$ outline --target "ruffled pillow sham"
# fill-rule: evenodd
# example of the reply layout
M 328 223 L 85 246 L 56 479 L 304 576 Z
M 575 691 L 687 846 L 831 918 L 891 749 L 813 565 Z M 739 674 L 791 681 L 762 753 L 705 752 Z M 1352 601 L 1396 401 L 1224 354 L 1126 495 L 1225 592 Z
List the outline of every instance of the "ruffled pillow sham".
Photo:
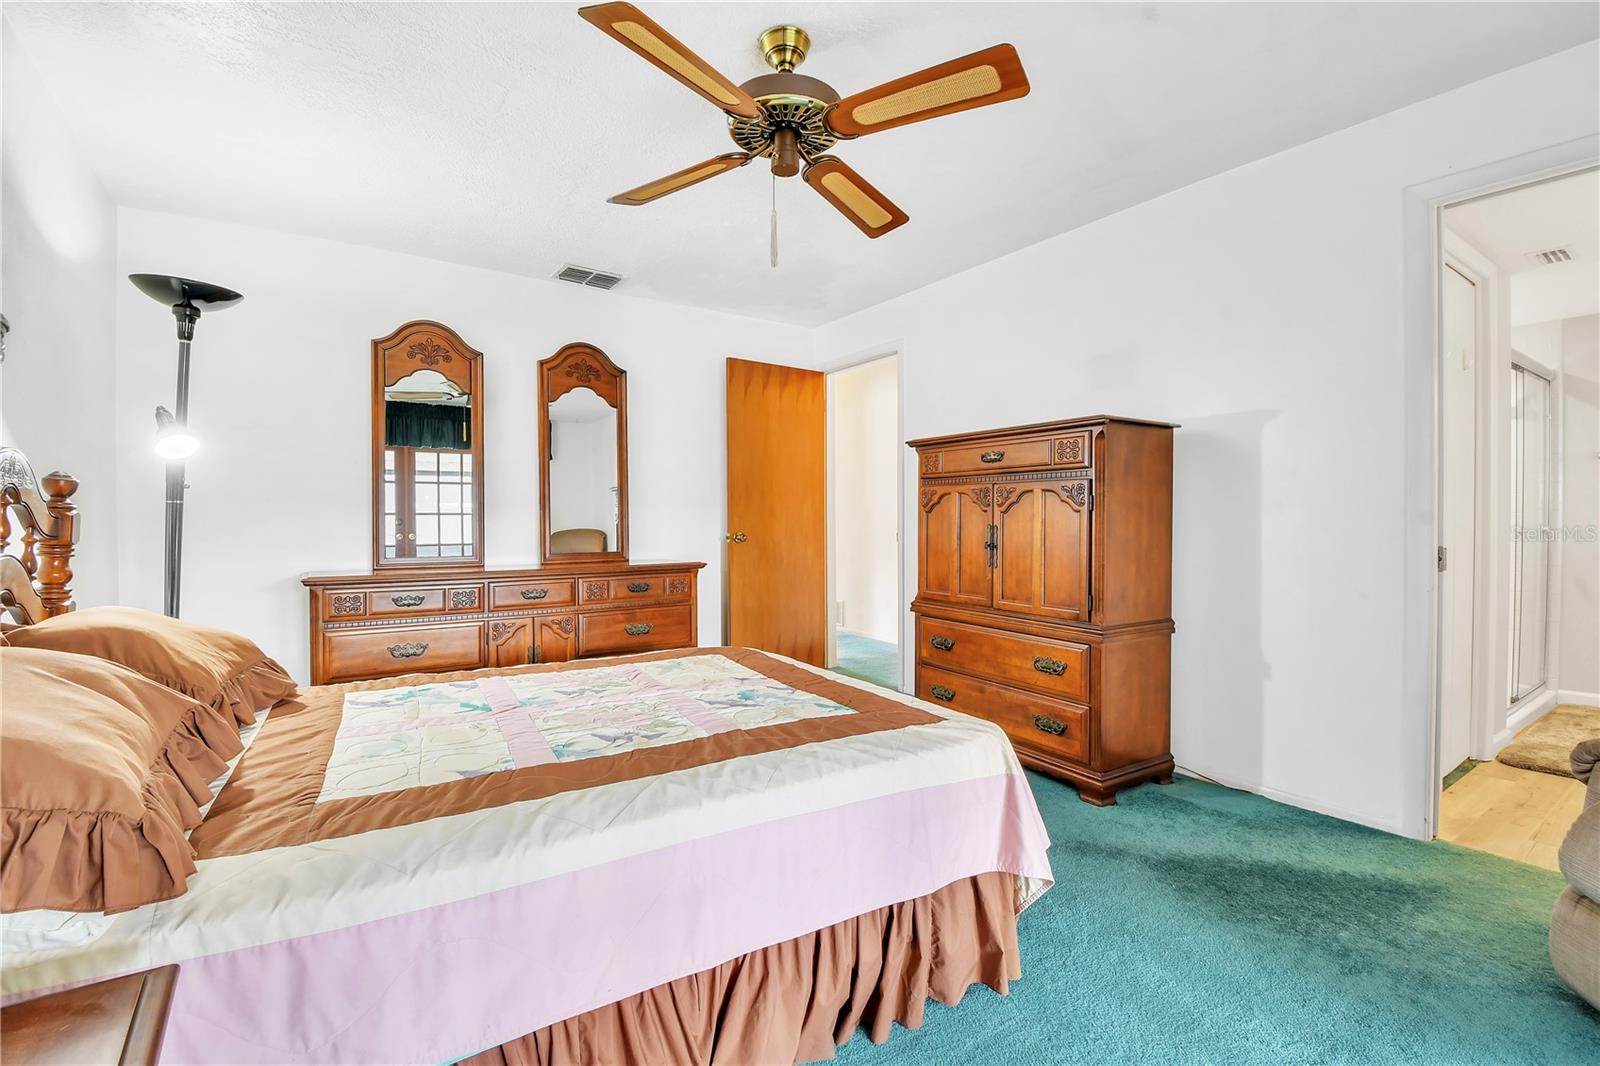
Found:
M 203 626 L 132 607 L 110 606 L 83 609 L 12 630 L 7 634 L 11 646 L 91 655 L 120 664 L 147 678 L 229 714 L 239 728 L 253 722 L 258 711 L 294 693 L 298 687 L 288 673 L 248 638 L 217 628 Z
M 201 822 L 201 807 L 211 799 L 210 787 L 242 745 L 230 713 L 168 688 L 115 663 L 89 656 L 47 650 L 0 647 L 0 910 L 121 911 L 182 895 L 196 866 L 185 832 Z

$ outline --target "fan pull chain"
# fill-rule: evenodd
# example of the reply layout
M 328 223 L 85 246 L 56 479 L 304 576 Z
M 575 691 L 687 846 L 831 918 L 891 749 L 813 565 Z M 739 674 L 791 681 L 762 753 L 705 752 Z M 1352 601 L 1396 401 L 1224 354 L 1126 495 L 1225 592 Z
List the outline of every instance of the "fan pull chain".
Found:
M 776 177 L 775 173 L 772 177 L 772 201 L 770 219 L 770 266 L 775 269 L 778 265 L 778 216 L 776 204 Z

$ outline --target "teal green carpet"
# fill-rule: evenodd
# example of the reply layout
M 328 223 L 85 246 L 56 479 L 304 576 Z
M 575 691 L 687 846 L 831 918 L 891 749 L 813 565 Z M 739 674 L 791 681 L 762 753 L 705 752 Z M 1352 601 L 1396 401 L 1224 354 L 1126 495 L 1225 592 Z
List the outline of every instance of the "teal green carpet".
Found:
M 1029 774 L 1049 831 L 1056 887 L 1019 918 L 1023 975 L 1005 998 L 977 986 L 957 1009 L 930 1004 L 923 1029 L 899 1029 L 880 1047 L 859 1035 L 839 1053 L 852 1066 L 1085 1063 L 1355 1063 L 1600 1063 L 1600 1017 L 1560 983 L 1551 969 L 1546 944 L 1549 916 L 1563 881 L 1556 873 L 1444 844 L 1410 841 L 1192 779 L 1124 791 L 1116 807 L 1097 809 L 1081 802 L 1069 786 Z
M 857 634 L 837 630 L 836 635 L 836 672 L 893 689 L 899 687 L 898 651 L 894 644 Z

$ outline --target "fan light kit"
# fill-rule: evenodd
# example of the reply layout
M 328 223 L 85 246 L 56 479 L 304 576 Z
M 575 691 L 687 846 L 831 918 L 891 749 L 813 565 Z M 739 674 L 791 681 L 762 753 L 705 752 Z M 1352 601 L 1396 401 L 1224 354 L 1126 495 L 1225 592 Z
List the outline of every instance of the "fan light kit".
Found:
M 843 98 L 826 82 L 796 72 L 810 48 L 810 36 L 801 28 L 785 24 L 766 30 L 758 38 L 759 51 L 773 71 L 736 85 L 629 3 L 607 3 L 580 9 L 580 16 L 726 113 L 731 137 L 741 150 L 722 154 L 614 196 L 610 203 L 639 206 L 762 158 L 770 159 L 773 179 L 799 176 L 870 238 L 880 237 L 909 221 L 904 212 L 845 163 L 828 153 L 838 142 L 903 125 L 1022 97 L 1030 88 L 1015 48 L 1005 43 L 894 80 Z M 776 208 L 774 199 L 772 257 L 776 266 Z

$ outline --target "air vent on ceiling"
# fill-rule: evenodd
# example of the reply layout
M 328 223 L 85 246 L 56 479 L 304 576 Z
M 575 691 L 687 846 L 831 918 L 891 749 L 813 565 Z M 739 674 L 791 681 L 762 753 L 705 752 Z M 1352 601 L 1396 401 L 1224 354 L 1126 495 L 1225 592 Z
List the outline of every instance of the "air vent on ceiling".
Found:
M 614 288 L 622 279 L 621 275 L 596 269 L 566 264 L 554 275 L 556 279 L 582 285 L 608 290 Z
M 1528 253 L 1527 258 L 1537 265 L 1550 265 L 1572 261 L 1575 257 L 1569 247 L 1561 247 Z

